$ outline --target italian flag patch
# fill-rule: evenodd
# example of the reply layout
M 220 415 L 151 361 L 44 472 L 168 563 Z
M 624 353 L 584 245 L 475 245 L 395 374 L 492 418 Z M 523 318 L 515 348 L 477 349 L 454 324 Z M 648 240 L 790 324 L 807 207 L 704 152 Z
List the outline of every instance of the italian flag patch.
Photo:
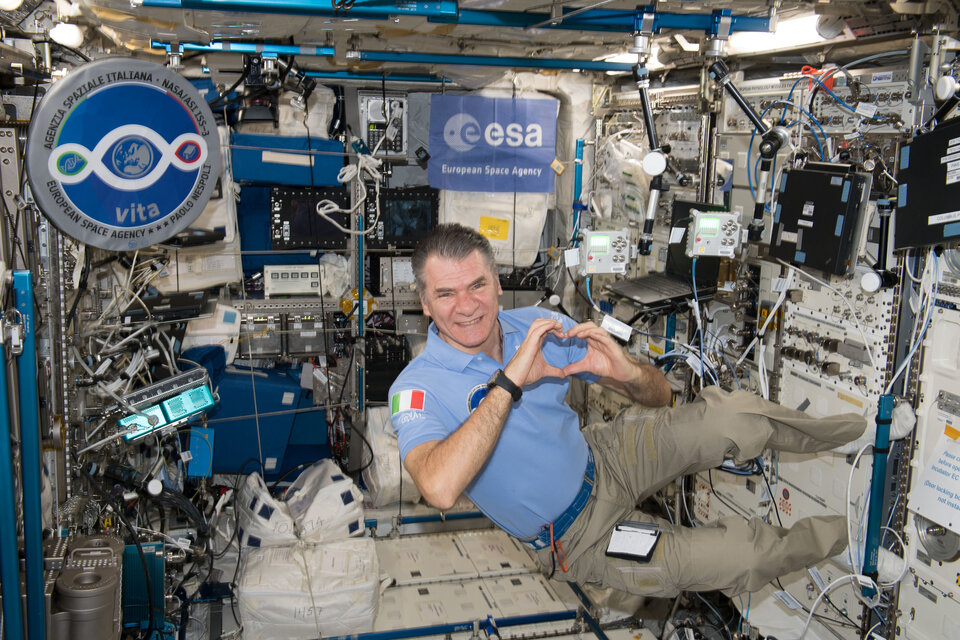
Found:
M 394 394 L 391 399 L 391 414 L 409 410 L 423 410 L 425 393 L 423 390 L 414 389 L 399 392 Z

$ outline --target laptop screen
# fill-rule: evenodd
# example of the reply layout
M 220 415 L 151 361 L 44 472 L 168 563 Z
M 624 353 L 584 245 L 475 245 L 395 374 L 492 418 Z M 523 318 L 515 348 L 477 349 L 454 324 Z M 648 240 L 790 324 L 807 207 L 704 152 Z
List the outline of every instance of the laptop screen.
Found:
M 684 231 L 682 241 L 668 245 L 668 253 L 665 271 L 667 275 L 681 278 L 690 283 L 693 259 L 686 256 L 686 248 L 688 231 Z M 672 208 L 671 227 L 687 227 L 691 217 L 690 210 L 695 209 L 702 211 L 727 211 L 724 207 L 718 205 L 674 200 Z M 720 261 L 720 257 L 702 257 L 697 259 L 696 274 L 698 288 L 711 288 L 716 286 L 717 282 Z

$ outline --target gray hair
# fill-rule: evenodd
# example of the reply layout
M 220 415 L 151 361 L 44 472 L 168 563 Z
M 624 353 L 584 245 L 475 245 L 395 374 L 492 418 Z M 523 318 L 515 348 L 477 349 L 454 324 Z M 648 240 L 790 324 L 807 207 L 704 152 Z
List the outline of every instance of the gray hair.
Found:
M 411 258 L 412 268 L 418 292 L 422 295 L 426 290 L 424 275 L 425 264 L 428 258 L 433 255 L 455 260 L 463 260 L 475 251 L 479 251 L 495 276 L 497 271 L 493 249 L 486 237 L 474 230 L 456 223 L 439 224 L 420 240 Z

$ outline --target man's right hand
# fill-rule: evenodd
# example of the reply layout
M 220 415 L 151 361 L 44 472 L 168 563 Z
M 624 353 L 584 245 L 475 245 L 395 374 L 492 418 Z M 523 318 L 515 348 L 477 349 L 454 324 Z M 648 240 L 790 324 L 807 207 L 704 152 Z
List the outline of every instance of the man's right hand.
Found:
M 563 378 L 564 374 L 562 370 L 549 364 L 544 360 L 542 350 L 543 342 L 547 335 L 552 334 L 560 338 L 564 338 L 562 325 L 558 321 L 548 318 L 538 318 L 531 323 L 527 335 L 514 355 L 504 369 L 506 376 L 518 386 L 523 387 L 534 383 L 545 377 L 552 377 Z

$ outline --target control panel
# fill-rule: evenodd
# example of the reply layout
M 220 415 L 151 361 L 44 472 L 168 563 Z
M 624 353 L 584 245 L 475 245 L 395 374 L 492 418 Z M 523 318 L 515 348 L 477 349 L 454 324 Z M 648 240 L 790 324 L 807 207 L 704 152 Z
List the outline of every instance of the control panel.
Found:
M 741 244 L 741 226 L 738 213 L 703 212 L 692 208 L 687 239 L 686 253 L 688 257 L 734 257 Z
M 276 295 L 321 295 L 319 267 L 315 265 L 264 265 L 264 297 L 269 298 Z
M 410 257 L 385 257 L 380 259 L 379 268 L 380 277 L 379 284 L 379 292 L 380 296 L 403 295 L 409 295 L 414 294 L 414 276 Z
M 363 131 L 364 140 L 371 152 L 380 144 L 375 156 L 405 156 L 407 152 L 407 122 L 408 102 L 406 93 L 390 92 L 360 92 L 358 96 L 359 102 L 361 131 Z M 386 140 L 381 141 L 386 136 Z
M 580 245 L 580 275 L 591 275 L 605 273 L 625 273 L 631 252 L 630 234 L 629 229 L 624 228 L 620 230 L 610 230 L 598 231 L 584 230 L 583 239 Z

